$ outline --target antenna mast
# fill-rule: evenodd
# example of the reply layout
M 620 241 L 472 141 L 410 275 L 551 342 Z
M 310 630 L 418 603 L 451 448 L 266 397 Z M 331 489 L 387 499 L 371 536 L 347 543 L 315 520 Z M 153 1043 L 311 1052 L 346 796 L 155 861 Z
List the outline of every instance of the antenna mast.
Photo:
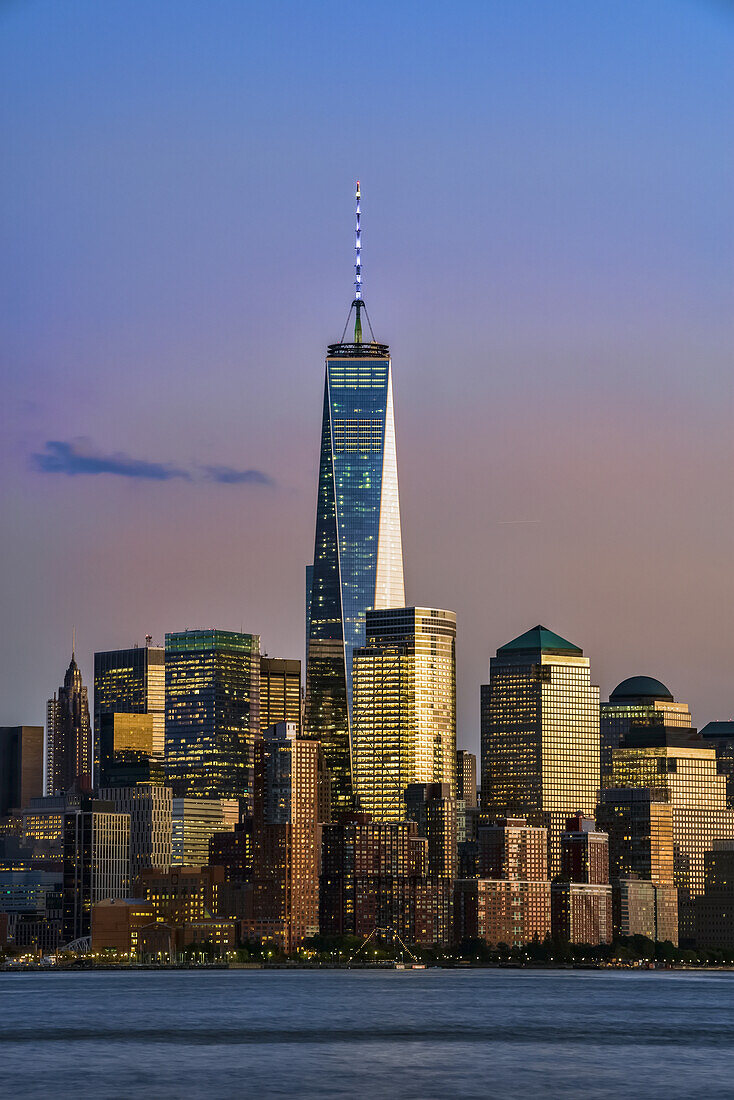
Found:
M 360 220 L 361 214 L 360 205 L 361 193 L 359 179 L 356 185 L 356 216 L 355 239 L 355 297 L 354 304 L 356 313 L 354 343 L 362 344 L 361 308 L 363 304 L 362 300 L 361 269 L 361 227 Z

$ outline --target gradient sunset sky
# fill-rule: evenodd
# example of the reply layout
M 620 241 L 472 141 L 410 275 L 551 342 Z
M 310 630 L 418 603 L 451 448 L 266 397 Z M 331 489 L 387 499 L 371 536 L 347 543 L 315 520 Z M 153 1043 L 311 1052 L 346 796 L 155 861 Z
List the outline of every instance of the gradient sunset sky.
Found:
M 354 181 L 363 183 L 363 286 L 376 337 L 392 348 L 407 601 L 458 612 L 459 746 L 478 748 L 479 688 L 496 647 L 539 622 L 584 647 L 603 696 L 629 674 L 655 675 L 694 710 L 694 725 L 734 716 L 734 153 L 734 4 L 717 0 L 562 0 L 324 3 L 5 0 L 0 6 L 0 355 L 2 360 L 0 724 L 43 724 L 45 701 L 63 680 L 75 625 L 78 656 L 91 696 L 92 652 L 203 625 L 257 632 L 270 655 L 303 656 L 305 566 L 312 556 L 325 345 L 340 338 L 352 295 Z

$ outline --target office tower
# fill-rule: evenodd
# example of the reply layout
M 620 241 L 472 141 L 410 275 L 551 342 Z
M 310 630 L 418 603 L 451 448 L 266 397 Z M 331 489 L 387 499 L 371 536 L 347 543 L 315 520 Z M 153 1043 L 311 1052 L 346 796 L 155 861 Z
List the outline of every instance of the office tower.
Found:
M 164 763 L 161 757 L 153 754 L 153 715 L 119 712 L 102 712 L 99 716 L 99 732 L 97 764 L 99 771 L 99 783 L 101 787 L 128 787 L 138 785 L 163 785 L 165 781 Z
M 610 878 L 613 882 L 623 877 L 635 876 L 642 880 L 648 880 L 657 886 L 672 886 L 674 878 L 673 809 L 666 791 L 656 788 L 615 787 L 601 790 L 596 815 L 597 826 L 609 836 L 609 852 Z
M 174 798 L 172 802 L 172 848 L 171 865 L 193 867 L 208 864 L 210 838 L 221 831 L 232 831 L 239 822 L 240 814 L 239 800 L 233 799 Z
M 727 804 L 734 809 L 734 720 L 730 721 L 714 721 L 707 724 L 701 731 L 702 738 L 712 746 L 716 752 L 718 771 L 726 777 Z
M 712 850 L 704 854 L 704 893 L 695 900 L 695 938 L 697 947 L 702 948 L 734 949 L 734 862 L 734 839 L 714 841 Z
M 44 769 L 45 773 L 44 790 L 47 795 L 63 793 L 75 785 L 81 790 L 90 791 L 92 780 L 92 735 L 89 712 L 87 689 L 83 684 L 81 674 L 72 651 L 71 661 L 66 673 L 63 685 L 47 704 L 47 722 Z
M 77 808 L 81 802 L 80 795 L 73 793 L 32 799 L 28 808 L 22 812 L 22 838 L 24 842 L 50 854 L 55 853 L 61 854 L 63 843 L 63 820 L 65 811 Z
M 367 813 L 344 814 L 341 822 L 324 825 L 322 833 L 322 854 L 319 896 L 319 926 L 322 935 L 350 935 L 364 937 L 374 932 L 393 938 L 399 936 L 404 942 L 428 945 L 447 942 L 451 908 L 450 883 L 428 876 L 428 840 L 419 836 L 415 822 L 380 823 L 371 821 Z
M 673 869 L 674 883 L 678 890 L 678 913 L 679 933 L 682 940 L 691 939 L 695 934 L 695 899 L 704 892 L 704 854 L 713 847 L 713 840 L 734 838 L 734 812 L 726 804 L 726 777 L 718 773 L 715 750 L 694 730 L 665 727 L 634 729 L 624 736 L 619 748 L 613 751 L 613 787 L 646 788 L 660 793 L 671 804 L 674 860 Z
M 456 797 L 464 802 L 467 809 L 476 807 L 478 803 L 477 794 L 477 762 L 476 755 L 465 750 L 457 749 L 456 756 L 457 791 Z
M 601 704 L 600 715 L 601 757 L 602 782 L 607 785 L 612 769 L 612 751 L 619 746 L 620 738 L 634 727 L 663 725 L 687 728 L 692 727 L 692 717 L 687 704 L 676 703 L 668 688 L 658 680 L 644 676 L 633 676 L 619 684 L 610 695 L 609 701 Z
M 99 793 L 100 798 L 113 804 L 118 811 L 130 816 L 129 879 L 133 883 L 142 870 L 150 868 L 166 869 L 172 864 L 172 793 L 170 788 L 164 786 L 139 784 L 134 786 L 102 788 Z
M 255 795 L 253 841 L 254 920 L 246 928 L 256 938 L 276 940 L 287 951 L 292 951 L 306 938 L 318 933 L 318 891 L 320 832 L 318 817 L 319 758 L 320 746 L 317 742 L 299 737 L 297 723 L 282 723 L 272 726 L 269 736 L 259 741 L 255 748 Z
M 573 943 L 583 943 L 595 945 L 612 942 L 613 934 L 612 909 L 612 888 L 609 882 L 609 851 L 607 834 L 596 829 L 593 818 L 578 814 L 568 819 L 565 830 L 561 835 L 561 870 L 560 881 L 553 881 L 551 889 L 551 920 L 553 937 Z
M 150 636 L 146 636 L 146 645 L 119 650 L 96 652 L 94 656 L 94 711 L 95 767 L 99 767 L 100 758 L 101 716 L 106 713 L 150 716 L 152 741 L 150 755 L 163 759 L 165 744 L 165 652 L 163 646 L 152 646 Z
M 357 234 L 358 259 L 354 301 L 355 325 L 353 342 L 329 345 L 326 360 L 314 553 L 307 604 L 306 734 L 320 740 L 331 777 L 335 809 L 349 809 L 353 798 L 350 747 L 350 726 L 352 711 L 352 650 L 365 642 L 365 614 L 368 609 L 397 607 L 404 604 L 403 566 L 390 355 L 388 345 L 363 341 L 360 230 Z M 359 187 L 357 205 L 359 226 Z
M 355 793 L 361 810 L 370 813 L 375 821 L 401 820 L 404 816 L 403 793 L 410 783 L 446 783 L 452 798 L 456 798 L 456 693 L 455 650 L 456 618 L 454 612 L 418 607 L 403 607 L 366 612 L 366 644 L 353 650 L 353 758 Z
M 297 723 L 300 732 L 301 726 L 301 662 L 297 660 L 289 660 L 262 656 L 260 660 L 260 728 L 263 736 L 271 725 L 281 722 Z
M 599 714 L 599 689 L 590 682 L 590 662 L 581 649 L 539 625 L 497 650 L 490 662 L 490 683 L 481 687 L 482 811 L 489 817 L 525 817 L 532 825 L 548 828 L 550 876 L 555 877 L 560 869 L 560 835 L 569 816 L 578 812 L 593 815 L 600 781 Z
M 90 798 L 83 798 L 80 806 L 64 811 L 63 823 L 63 940 L 66 944 L 91 934 L 91 908 L 96 902 L 106 899 L 127 897 L 129 888 L 129 856 L 130 816 L 116 811 L 112 803 Z
M 215 630 L 193 630 L 166 635 L 166 773 L 175 797 L 238 798 L 245 813 L 252 813 L 253 744 L 260 734 L 259 691 L 260 656 L 258 635 Z
M 44 732 L 42 727 L 34 726 L 0 726 L 0 817 L 10 814 L 11 810 L 22 810 L 29 805 L 32 798 L 43 797 L 43 752 Z
M 536 940 L 542 941 L 551 930 L 551 888 L 547 872 L 548 850 L 547 829 L 529 826 L 524 818 L 501 818 L 493 826 L 480 826 L 477 841 L 477 877 L 456 880 L 454 896 L 454 926 L 456 941 L 480 939 L 491 945 L 521 946 Z
M 452 798 L 449 783 L 418 784 L 408 784 L 405 793 L 405 818 L 417 822 L 419 835 L 427 839 L 428 874 L 435 877 L 455 879 L 457 869 L 457 821 L 456 800 Z

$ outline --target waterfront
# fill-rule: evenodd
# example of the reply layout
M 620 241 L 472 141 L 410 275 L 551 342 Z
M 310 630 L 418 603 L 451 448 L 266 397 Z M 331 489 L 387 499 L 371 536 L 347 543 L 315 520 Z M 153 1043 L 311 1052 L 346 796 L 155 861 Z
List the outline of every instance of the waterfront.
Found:
M 237 971 L 35 973 L 0 975 L 2 1093 L 17 1100 L 45 1095 L 80 1098 L 154 1095 L 158 1098 L 264 1096 L 463 1097 L 584 1096 L 640 1093 L 649 1097 L 730 1096 L 734 1056 L 734 975 L 720 972 L 548 971 Z

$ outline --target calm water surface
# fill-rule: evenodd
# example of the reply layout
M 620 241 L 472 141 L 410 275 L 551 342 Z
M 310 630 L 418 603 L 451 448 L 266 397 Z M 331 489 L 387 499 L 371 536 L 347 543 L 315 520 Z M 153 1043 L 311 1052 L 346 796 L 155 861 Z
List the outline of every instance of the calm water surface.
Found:
M 734 1095 L 734 973 L 626 972 L 437 971 L 289 972 L 276 971 L 0 974 L 0 1093 L 3 1097 L 86 1098 L 151 1096 L 157 1098 L 272 1096 L 321 1097 L 579 1097 L 730 1097 Z

